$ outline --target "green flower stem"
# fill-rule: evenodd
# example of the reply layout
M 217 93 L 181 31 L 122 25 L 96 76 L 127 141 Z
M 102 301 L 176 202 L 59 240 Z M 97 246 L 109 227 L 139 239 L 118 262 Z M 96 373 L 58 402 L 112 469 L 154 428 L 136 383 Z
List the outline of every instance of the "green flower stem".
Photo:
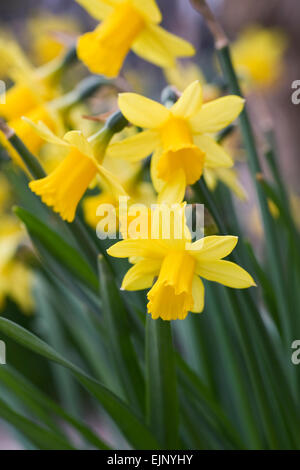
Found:
M 90 76 L 82 80 L 73 90 L 66 94 L 54 100 L 50 104 L 52 109 L 60 111 L 67 111 L 79 102 L 83 101 L 93 95 L 97 90 L 103 86 L 111 84 L 111 82 L 104 77 L 93 75 L 95 76 Z
M 147 314 L 146 331 L 146 388 L 147 410 L 147 420 L 148 424 L 164 449 L 178 449 L 179 404 L 177 390 L 177 382 L 175 366 L 175 354 L 172 339 L 171 322 L 159 319 L 153 320 L 149 314 Z

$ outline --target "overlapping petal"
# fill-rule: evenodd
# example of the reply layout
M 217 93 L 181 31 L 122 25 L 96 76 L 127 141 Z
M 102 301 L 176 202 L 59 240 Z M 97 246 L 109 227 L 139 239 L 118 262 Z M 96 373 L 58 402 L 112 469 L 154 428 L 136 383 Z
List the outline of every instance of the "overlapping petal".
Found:
M 151 129 L 159 128 L 167 121 L 170 116 L 170 111 L 161 104 L 145 97 L 134 93 L 121 93 L 118 101 L 120 109 L 129 122 L 139 127 Z
M 199 81 L 195 81 L 189 85 L 182 94 L 182 95 L 174 105 L 171 109 L 172 112 L 175 116 L 180 117 L 187 119 L 199 112 L 201 108 L 203 99 L 202 87 Z
M 137 262 L 133 267 L 129 269 L 124 278 L 122 284 L 122 289 L 131 291 L 136 290 L 141 290 L 146 289 L 152 286 L 154 278 L 158 275 L 161 265 L 161 260 L 156 260 L 149 259 L 143 260 Z
M 231 157 L 222 146 L 217 143 L 213 138 L 207 135 L 198 135 L 194 137 L 194 142 L 205 154 L 205 167 L 211 168 L 224 167 L 229 168 L 233 166 L 233 161 Z

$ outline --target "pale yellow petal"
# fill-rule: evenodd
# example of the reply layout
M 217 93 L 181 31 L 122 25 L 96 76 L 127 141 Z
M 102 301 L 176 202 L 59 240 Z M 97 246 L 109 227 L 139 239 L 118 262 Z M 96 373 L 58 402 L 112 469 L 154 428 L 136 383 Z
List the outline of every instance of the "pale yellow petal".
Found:
M 161 260 L 154 260 L 148 259 L 137 262 L 126 274 L 123 280 L 122 285 L 122 289 L 132 291 L 137 290 L 141 290 L 146 289 L 152 286 L 154 278 L 158 275 L 161 265 Z
M 188 42 L 166 31 L 158 25 L 147 25 L 147 27 L 142 31 L 133 45 L 132 48 L 135 53 L 145 59 L 157 65 L 158 66 L 166 68 L 175 66 L 177 57 L 188 57 L 194 55 L 195 51 L 192 45 Z
M 196 268 L 197 274 L 206 279 L 212 281 L 217 282 L 226 286 L 239 289 L 251 287 L 256 285 L 252 277 L 242 268 L 236 264 L 229 261 L 221 260 L 215 261 L 202 263 L 198 262 Z
M 165 255 L 165 245 L 158 240 L 132 239 L 127 239 L 122 241 L 118 242 L 107 250 L 108 254 L 113 257 L 122 258 L 139 257 L 143 258 L 162 259 Z
M 84 8 L 85 8 L 90 15 L 99 20 L 103 20 L 104 19 L 110 14 L 112 10 L 112 6 L 107 1 L 97 0 L 75 0 Z
M 213 138 L 209 136 L 205 135 L 198 135 L 194 137 L 194 142 L 205 154 L 205 161 L 204 166 L 207 168 L 216 168 L 218 167 L 229 168 L 233 166 L 233 161 L 229 154 L 225 150 L 221 145 L 217 144 Z
M 182 95 L 179 99 L 173 106 L 171 110 L 173 114 L 179 117 L 185 118 L 189 118 L 199 111 L 201 109 L 203 97 L 202 91 L 202 87 L 199 81 L 195 81 L 189 85 L 185 90 Z
M 172 177 L 163 187 L 158 196 L 158 204 L 166 203 L 167 204 L 178 204 L 182 202 L 184 198 L 186 186 L 186 181 L 185 172 L 180 168 Z
M 204 285 L 202 281 L 198 276 L 194 276 L 192 284 L 192 295 L 193 297 L 194 305 L 191 311 L 194 313 L 200 313 L 203 311 L 204 307 L 204 293 L 205 295 L 204 289 Z
M 189 249 L 192 255 L 199 261 L 213 261 L 218 260 L 227 256 L 232 252 L 236 245 L 238 241 L 238 236 L 208 236 L 198 240 L 191 245 Z
M 141 12 L 144 17 L 145 15 L 147 19 L 154 23 L 160 23 L 162 20 L 162 16 L 160 11 L 156 3 L 156 0 L 143 0 L 141 3 L 141 0 L 133 0 L 133 3 L 136 9 L 137 9 Z
M 234 192 L 237 197 L 243 201 L 246 201 L 248 198 L 247 192 L 246 190 L 240 182 L 238 176 L 238 175 L 234 169 L 220 168 L 219 168 L 217 172 L 217 176 L 219 180 L 223 182 L 226 185 Z
M 99 176 L 101 181 L 101 183 L 106 189 L 117 201 L 120 196 L 127 196 L 127 194 L 123 187 L 119 181 L 111 172 L 106 169 L 101 165 L 97 165 L 98 167 Z
M 159 135 L 154 131 L 149 130 L 137 134 L 122 141 L 113 143 L 108 147 L 106 152 L 106 156 L 119 159 L 123 159 L 132 162 L 136 162 L 141 160 L 145 158 L 151 154 L 159 143 Z
M 190 119 L 190 125 L 194 133 L 215 133 L 223 129 L 233 122 L 239 115 L 243 109 L 245 101 L 242 97 L 232 95 L 216 99 L 205 104 L 197 114 Z
M 150 168 L 151 178 L 153 185 L 156 191 L 159 193 L 162 189 L 165 183 L 158 176 L 158 168 L 157 170 L 159 160 L 162 154 L 162 152 L 161 148 L 158 148 L 152 155 Z
M 120 109 L 129 122 L 139 127 L 153 129 L 161 127 L 166 122 L 170 116 L 170 111 L 161 104 L 145 97 L 134 93 L 121 93 L 118 101 Z
M 26 117 L 21 118 L 25 121 L 32 127 L 39 137 L 49 143 L 50 143 L 63 146 L 69 146 L 69 144 L 65 141 L 56 136 L 41 120 L 37 124 L 32 121 Z
M 93 150 L 91 145 L 88 141 L 84 136 L 81 131 L 71 131 L 64 135 L 64 140 L 70 144 L 71 145 L 77 148 L 81 153 L 90 157 L 93 157 Z

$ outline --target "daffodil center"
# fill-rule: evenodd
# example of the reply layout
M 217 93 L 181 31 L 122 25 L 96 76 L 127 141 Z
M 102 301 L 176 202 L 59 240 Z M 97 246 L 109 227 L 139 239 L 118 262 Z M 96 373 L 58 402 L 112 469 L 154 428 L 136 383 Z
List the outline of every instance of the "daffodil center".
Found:
M 160 318 L 167 320 L 184 319 L 193 306 L 192 283 L 195 270 L 195 259 L 183 250 L 168 253 L 162 264 L 158 279 L 148 294 L 149 303 L 148 304 L 148 309 L 154 319 Z
M 158 177 L 167 182 L 171 180 L 173 175 L 179 170 L 183 170 L 185 174 L 187 184 L 192 184 L 200 178 L 203 171 L 205 154 L 193 143 L 193 136 L 188 124 L 184 119 L 172 116 L 161 129 L 160 134 L 163 152 L 157 167 Z

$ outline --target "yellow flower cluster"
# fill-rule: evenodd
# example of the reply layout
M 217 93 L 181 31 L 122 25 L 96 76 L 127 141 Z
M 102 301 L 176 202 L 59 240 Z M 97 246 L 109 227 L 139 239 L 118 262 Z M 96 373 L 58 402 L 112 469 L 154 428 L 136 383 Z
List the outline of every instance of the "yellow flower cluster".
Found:
M 87 222 L 95 228 L 97 224 L 96 210 L 101 203 L 109 203 L 116 207 L 120 196 L 127 196 L 130 205 L 141 202 L 147 203 L 146 218 L 153 224 L 153 209 L 149 207 L 152 202 L 168 207 L 181 214 L 183 229 L 181 238 L 171 235 L 167 238 L 159 227 L 157 238 L 133 236 L 123 230 L 121 216 L 119 221 L 124 240 L 117 243 L 108 250 L 109 255 L 119 258 L 128 258 L 133 265 L 123 280 L 122 289 L 129 290 L 148 289 L 148 311 L 154 319 L 161 318 L 167 320 L 184 319 L 189 312 L 202 312 L 204 307 L 204 285 L 201 279 L 217 282 L 226 286 L 240 289 L 255 285 L 251 276 L 235 263 L 224 259 L 233 251 L 238 240 L 235 236 L 208 236 L 193 242 L 184 215 L 187 188 L 204 176 L 210 188 L 214 188 L 218 180 L 223 181 L 241 197 L 246 197 L 233 168 L 234 160 L 217 138 L 219 133 L 233 123 L 243 110 L 245 100 L 235 95 L 222 96 L 217 86 L 206 85 L 200 71 L 194 66 L 190 66 L 187 84 L 182 78 L 182 70 L 176 68 L 176 58 L 193 56 L 195 50 L 188 42 L 166 31 L 159 25 L 162 20 L 160 10 L 154 0 L 77 0 L 91 15 L 101 22 L 94 31 L 80 35 L 77 44 L 77 56 L 91 72 L 104 75 L 109 78 L 118 76 L 130 49 L 145 59 L 165 69 L 165 77 L 182 92 L 178 100 L 171 105 L 165 105 L 131 92 L 120 93 L 117 104 L 123 116 L 133 127 L 130 136 L 121 134 L 115 137 L 105 128 L 87 138 L 82 131 L 70 130 L 63 132 L 62 118 L 49 105 L 49 99 L 59 95 L 59 88 L 52 76 L 27 64 L 23 79 L 16 79 L 15 84 L 7 93 L 6 104 L 0 106 L 0 113 L 34 154 L 38 154 L 45 141 L 55 149 L 54 154 L 59 157 L 53 171 L 46 177 L 29 183 L 29 188 L 68 223 L 74 220 L 79 202 L 91 187 L 95 193 L 84 198 L 83 207 Z M 150 162 L 150 181 L 143 181 L 142 173 Z M 10 149 L 11 155 L 21 164 L 19 157 Z M 60 52 L 59 46 L 54 56 Z

